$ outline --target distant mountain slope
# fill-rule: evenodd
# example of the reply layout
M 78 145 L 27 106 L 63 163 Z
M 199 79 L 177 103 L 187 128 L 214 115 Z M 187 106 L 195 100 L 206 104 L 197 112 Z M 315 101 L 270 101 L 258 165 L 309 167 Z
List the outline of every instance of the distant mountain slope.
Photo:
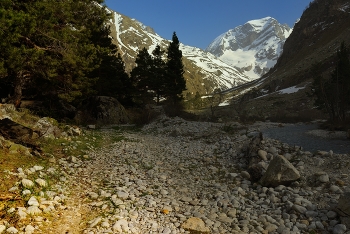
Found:
M 185 68 L 185 78 L 187 81 L 187 96 L 195 95 L 197 91 L 201 94 L 207 94 L 218 88 L 223 90 L 250 81 L 250 78 L 231 66 L 228 65 L 209 53 L 197 48 L 181 44 L 180 48 L 182 51 L 184 57 L 183 61 Z M 116 12 L 112 12 L 113 18 L 111 21 L 111 30 L 114 41 L 118 46 L 126 65 L 126 68 L 129 72 L 133 67 L 138 51 L 144 47 L 146 47 L 150 54 L 158 43 L 164 51 L 170 42 L 155 33 L 153 29 L 136 20 Z M 181 37 L 178 38 L 181 42 Z
M 240 109 L 251 116 L 264 116 L 283 115 L 294 118 L 315 111 L 314 102 L 312 98 L 306 94 L 310 92 L 310 86 L 315 76 L 329 77 L 336 63 L 336 53 L 343 41 L 350 47 L 350 4 L 349 0 L 313 0 L 303 13 L 299 21 L 294 26 L 293 31 L 284 44 L 283 51 L 276 64 L 271 70 L 260 79 L 240 87 L 236 87 L 234 90 L 236 94 L 232 93 L 233 97 L 239 99 Z M 292 93 L 282 92 L 280 91 L 294 89 L 296 91 Z M 314 118 L 319 118 L 322 116 L 318 113 Z M 317 64 L 318 70 L 311 69 Z
M 274 66 L 282 51 L 283 46 L 286 39 L 293 30 L 287 25 L 280 25 L 277 20 L 271 17 L 267 17 L 261 19 L 253 20 L 228 31 L 219 36 L 205 49 L 219 58 L 226 63 L 236 68 L 250 78 L 258 78 L 265 74 L 268 70 Z
M 187 82 L 187 96 L 195 95 L 197 91 L 201 94 L 207 94 L 218 88 L 223 90 L 250 81 L 250 78 L 231 66 L 223 62 L 211 54 L 195 47 L 188 46 L 181 44 L 180 48 L 182 51 L 183 61 L 185 68 L 185 78 Z M 151 54 L 155 47 L 158 43 L 164 51 L 168 48 L 169 41 L 156 34 L 153 29 L 136 20 L 116 12 L 112 12 L 113 18 L 111 21 L 111 35 L 118 46 L 126 65 L 126 69 L 130 72 L 133 67 L 139 49 L 146 47 Z M 181 41 L 181 37 L 179 37 L 180 43 Z

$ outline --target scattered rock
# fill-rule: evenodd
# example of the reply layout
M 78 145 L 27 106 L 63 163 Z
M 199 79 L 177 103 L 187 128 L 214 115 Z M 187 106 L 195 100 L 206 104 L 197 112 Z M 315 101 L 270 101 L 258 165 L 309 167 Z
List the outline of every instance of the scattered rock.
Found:
M 127 220 L 123 219 L 121 219 L 117 221 L 113 226 L 113 230 L 118 232 L 121 233 L 125 232 L 129 232 L 129 228 Z
M 191 217 L 182 224 L 181 227 L 182 228 L 185 230 L 189 231 L 191 234 L 191 232 L 198 233 L 210 233 L 209 227 L 208 229 L 205 225 L 205 224 L 202 219 L 195 217 Z
M 300 174 L 296 168 L 286 159 L 282 156 L 280 155 L 276 155 L 270 163 L 266 172 L 263 176 L 261 180 L 261 184 L 268 187 L 270 186 L 275 187 L 279 185 L 288 185 L 297 180 L 300 178 Z
M 42 187 L 46 187 L 47 186 L 47 182 L 45 180 L 38 178 L 40 179 L 36 179 L 35 181 L 38 185 Z

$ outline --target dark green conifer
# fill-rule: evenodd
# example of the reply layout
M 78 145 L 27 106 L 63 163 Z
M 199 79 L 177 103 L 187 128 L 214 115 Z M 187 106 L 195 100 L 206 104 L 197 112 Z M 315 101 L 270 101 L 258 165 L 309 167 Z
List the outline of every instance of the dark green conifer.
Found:
M 183 99 L 182 93 L 186 88 L 186 82 L 184 78 L 184 66 L 182 60 L 182 51 L 179 49 L 180 43 L 177 36 L 175 32 L 174 32 L 172 37 L 172 41 L 169 45 L 167 55 L 167 60 L 166 65 L 167 69 L 166 84 L 166 90 L 165 92 L 167 96 L 173 104 L 177 103 Z
M 132 83 L 135 88 L 134 98 L 136 103 L 141 104 L 145 104 L 149 102 L 152 97 L 153 96 L 149 93 L 150 87 L 149 88 L 150 82 L 150 80 L 152 76 L 152 65 L 153 61 L 151 56 L 146 48 L 142 48 L 144 49 L 140 50 L 135 61 L 136 66 L 132 69 L 131 73 L 131 77 Z
M 156 103 L 159 104 L 161 95 L 164 95 L 165 85 L 165 78 L 167 74 L 166 71 L 166 64 L 163 59 L 163 53 L 164 53 L 161 49 L 159 45 L 157 45 L 155 49 L 154 49 L 152 53 L 153 57 L 152 70 L 152 74 L 150 82 L 150 87 L 153 92 L 154 92 L 156 99 Z

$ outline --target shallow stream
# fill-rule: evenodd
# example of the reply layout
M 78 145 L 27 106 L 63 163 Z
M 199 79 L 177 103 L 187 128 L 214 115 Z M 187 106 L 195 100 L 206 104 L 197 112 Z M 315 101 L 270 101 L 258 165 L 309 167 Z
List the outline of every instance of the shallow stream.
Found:
M 335 153 L 342 154 L 350 154 L 350 140 L 346 138 L 346 134 L 344 133 L 338 134 L 330 132 L 318 130 L 318 124 L 292 124 L 290 125 L 286 125 L 283 127 L 274 127 L 262 129 L 263 134 L 264 136 L 284 142 L 292 146 L 294 145 L 303 147 L 303 150 L 306 151 L 314 152 L 318 150 L 327 151 L 331 150 Z M 309 134 L 312 132 L 318 134 Z

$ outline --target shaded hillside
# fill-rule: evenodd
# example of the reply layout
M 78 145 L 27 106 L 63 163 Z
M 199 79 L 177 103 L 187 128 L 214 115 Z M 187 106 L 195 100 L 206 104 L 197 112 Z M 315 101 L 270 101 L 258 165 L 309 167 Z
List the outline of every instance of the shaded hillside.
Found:
M 313 100 L 307 94 L 310 90 L 310 86 L 313 76 L 318 75 L 330 76 L 330 71 L 334 69 L 336 52 L 343 40 L 348 45 L 350 45 L 350 2 L 347 0 L 314 0 L 303 13 L 299 21 L 295 26 L 293 31 L 284 44 L 283 52 L 276 64 L 263 78 L 254 82 L 249 86 L 245 85 L 243 89 L 235 89 L 235 93 L 230 95 L 240 99 L 240 105 L 246 115 L 265 117 L 263 118 L 279 115 L 297 117 L 311 111 L 314 112 L 314 116 L 320 118 L 322 113 L 314 111 Z M 317 71 L 318 74 L 312 73 L 312 66 L 318 64 L 322 69 Z M 281 92 L 281 90 L 287 90 L 290 88 L 296 92 Z
M 347 0 L 314 0 L 304 12 L 299 22 L 296 24 L 292 33 L 285 43 L 282 54 L 278 60 L 275 66 L 265 77 L 269 80 L 279 79 L 278 85 L 282 88 L 288 87 L 288 85 L 294 85 L 310 79 L 310 67 L 314 64 L 322 63 L 324 70 L 318 72 L 322 73 L 332 70 L 334 56 L 342 41 L 346 41 L 346 44 L 350 44 L 350 2 Z

